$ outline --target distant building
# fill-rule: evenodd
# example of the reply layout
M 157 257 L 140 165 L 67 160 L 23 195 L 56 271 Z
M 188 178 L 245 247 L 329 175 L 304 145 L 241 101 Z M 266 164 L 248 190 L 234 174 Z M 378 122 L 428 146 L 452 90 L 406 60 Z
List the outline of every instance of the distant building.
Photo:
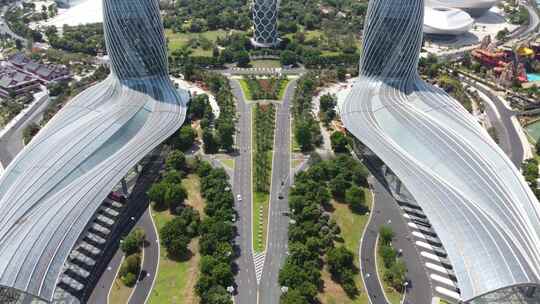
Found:
M 453 36 L 462 34 L 469 31 L 474 26 L 474 19 L 467 13 L 461 10 L 452 8 L 442 7 L 431 7 L 426 5 L 424 9 L 424 19 L 423 30 L 425 34 L 432 35 Z
M 279 0 L 254 0 L 252 9 L 254 29 L 254 36 L 252 39 L 252 44 L 256 47 L 275 47 L 279 42 L 277 28 L 277 23 Z
M 29 73 L 37 78 L 44 84 L 54 81 L 69 79 L 71 75 L 68 68 L 62 65 L 58 65 L 50 64 L 48 65 L 35 62 L 22 53 L 16 53 L 8 58 L 8 62 L 18 69 L 23 72 Z
M 8 66 L 0 66 L 0 97 L 16 96 L 33 91 L 39 90 L 40 84 L 38 79 L 28 74 L 19 71 L 12 67 Z
M 426 5 L 434 7 L 445 7 L 459 9 L 465 11 L 474 17 L 478 17 L 484 14 L 488 11 L 494 6 L 502 0 L 427 0 Z

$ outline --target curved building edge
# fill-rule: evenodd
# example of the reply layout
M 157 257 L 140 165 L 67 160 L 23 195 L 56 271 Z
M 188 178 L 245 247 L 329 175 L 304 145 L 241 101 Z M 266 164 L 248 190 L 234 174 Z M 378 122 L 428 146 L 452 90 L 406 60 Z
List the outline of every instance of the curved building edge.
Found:
M 107 49 L 112 63 L 111 74 L 102 82 L 85 90 L 66 104 L 16 157 L 0 177 L 0 284 L 5 290 L 17 291 L 22 298 L 27 295 L 49 302 L 53 300 L 54 292 L 65 263 L 72 249 L 95 215 L 99 207 L 110 191 L 137 162 L 176 131 L 184 121 L 189 97 L 187 92 L 175 89 L 169 77 L 165 41 L 157 0 L 104 0 L 104 30 Z
M 466 302 L 479 303 L 484 299 L 508 292 L 515 292 L 506 295 L 520 297 L 526 294 L 520 290 L 514 291 L 514 286 L 538 286 L 540 282 L 540 209 L 538 201 L 518 170 L 487 133 L 459 103 L 444 92 L 423 82 L 417 73 L 422 34 L 424 4 L 422 0 L 372 0 L 369 5 L 364 34 L 364 51 L 360 63 L 360 76 L 344 103 L 341 114 L 345 127 L 387 165 L 403 183 L 427 216 L 445 248 L 452 263 L 461 295 Z

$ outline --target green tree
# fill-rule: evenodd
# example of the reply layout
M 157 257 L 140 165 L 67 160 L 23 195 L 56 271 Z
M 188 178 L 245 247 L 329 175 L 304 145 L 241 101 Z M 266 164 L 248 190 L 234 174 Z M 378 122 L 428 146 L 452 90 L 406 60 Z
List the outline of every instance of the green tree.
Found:
M 147 193 L 147 195 L 150 201 L 155 203 L 154 204 L 154 208 L 157 210 L 162 210 L 166 207 L 165 202 L 165 196 L 168 189 L 168 187 L 166 183 L 159 182 L 161 183 L 154 183 L 150 188 Z
M 190 149 L 193 145 L 194 141 L 196 137 L 196 133 L 195 130 L 191 127 L 192 126 L 188 124 L 183 126 L 182 126 L 178 132 L 173 135 L 172 142 L 173 148 L 178 149 L 182 151 L 186 151 Z
M 402 290 L 404 284 L 406 279 L 407 268 L 405 262 L 400 259 L 396 259 L 398 260 L 383 274 L 383 279 L 390 283 L 393 288 L 397 290 Z
M 394 236 L 394 233 L 391 227 L 386 225 L 380 226 L 379 233 L 381 244 L 386 245 L 390 245 L 391 242 Z
M 356 212 L 361 212 L 365 210 L 366 209 L 365 200 L 365 194 L 363 189 L 355 185 L 353 185 L 346 191 L 345 198 L 345 202 L 350 205 L 351 210 L 355 211 Z
M 286 51 L 282 51 L 280 57 L 280 62 L 283 66 L 294 65 L 295 65 L 297 61 L 297 57 L 295 53 L 294 52 L 289 50 L 284 50 Z
M 220 141 L 220 147 L 229 152 L 232 151 L 234 144 L 234 136 L 235 128 L 232 122 L 230 121 L 226 121 L 228 122 L 221 122 L 218 127 L 217 130 L 217 134 Z
M 333 150 L 337 153 L 348 153 L 348 141 L 346 137 L 342 132 L 336 131 L 334 132 L 333 132 L 330 139 L 331 139 L 331 145 Z
M 204 130 L 203 133 L 203 144 L 204 152 L 208 154 L 213 154 L 218 152 L 219 150 L 219 146 L 216 138 L 213 133 L 209 130 Z
M 184 201 L 187 197 L 187 193 L 184 187 L 180 184 L 168 184 L 168 187 L 164 197 L 165 201 L 165 203 L 169 208 L 172 214 L 173 213 L 177 213 L 179 207 L 182 205 Z
M 383 264 L 384 264 L 386 268 L 390 268 L 395 262 L 397 257 L 397 251 L 389 245 L 384 245 L 384 244 L 380 246 L 379 247 L 379 254 L 383 260 Z
M 137 228 L 132 231 L 124 238 L 123 239 L 120 246 L 122 250 L 126 255 L 130 255 L 139 252 L 144 244 L 145 236 L 144 230 L 141 229 L 141 228 Z
M 338 174 L 336 177 L 329 182 L 329 189 L 332 194 L 336 199 L 341 201 L 345 198 L 345 194 L 347 190 L 351 186 L 350 182 L 347 181 L 344 174 Z
M 189 112 L 192 116 L 193 119 L 200 119 L 204 117 L 206 110 L 210 107 L 209 98 L 207 94 L 199 94 L 194 97 L 191 100 L 189 104 Z
M 283 304 L 303 304 L 308 303 L 308 300 L 303 296 L 301 292 L 295 289 L 289 289 L 287 293 L 283 294 L 281 297 L 280 303 Z
M 311 130 L 311 128 L 309 124 L 305 122 L 299 122 L 295 130 L 295 137 L 302 151 L 309 151 L 313 146 L 313 140 Z
M 241 51 L 236 54 L 236 58 L 239 67 L 248 67 L 250 62 L 250 60 L 249 53 L 246 51 Z
M 355 268 L 353 261 L 354 261 L 354 254 L 345 247 L 344 246 L 341 246 L 330 249 L 327 255 L 327 261 L 330 273 L 336 278 L 341 279 L 341 274 L 344 269 L 348 269 Z
M 166 160 L 166 167 L 169 169 L 179 170 L 180 171 L 185 170 L 186 164 L 186 159 L 185 155 L 182 151 L 178 150 L 173 150 L 168 156 Z
M 140 254 L 136 253 L 131 255 L 130 255 L 125 258 L 120 268 L 119 273 L 120 277 L 123 277 L 130 273 L 136 275 L 137 277 L 140 271 L 141 259 L 141 258 Z

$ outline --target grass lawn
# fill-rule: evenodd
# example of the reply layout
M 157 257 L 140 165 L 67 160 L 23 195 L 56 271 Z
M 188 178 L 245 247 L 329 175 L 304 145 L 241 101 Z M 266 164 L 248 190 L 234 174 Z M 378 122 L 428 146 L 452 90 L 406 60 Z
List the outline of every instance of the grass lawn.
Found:
M 247 101 L 251 101 L 253 98 L 248 84 L 246 80 L 242 79 L 241 79 L 239 80 L 238 80 L 240 84 L 242 91 L 246 100 Z
M 369 214 L 358 214 L 351 212 L 348 205 L 331 200 L 332 206 L 334 209 L 332 216 L 340 227 L 345 247 L 355 254 L 354 264 L 359 269 L 358 253 L 362 234 L 369 218 Z M 359 271 L 355 276 L 355 281 L 360 293 L 355 299 L 350 299 L 340 285 L 332 280 L 330 274 L 325 267 L 322 273 L 322 277 L 324 281 L 324 288 L 323 293 L 319 294 L 319 298 L 323 304 L 363 304 L 368 303 L 367 294 L 364 289 Z M 366 196 L 366 200 L 370 209 L 372 204 L 372 194 L 367 190 L 365 190 Z
M 235 163 L 234 159 L 226 158 L 220 160 L 222 164 L 229 168 L 229 169 L 234 170 Z
M 289 83 L 289 81 L 288 79 L 284 79 L 280 84 L 280 90 L 279 88 L 278 98 L 279 100 L 283 100 L 284 95 L 287 87 Z
M 382 260 L 382 256 L 381 258 L 378 253 L 378 248 L 377 250 L 376 248 L 377 252 L 376 256 L 377 264 L 378 275 L 383 285 L 384 292 L 391 304 L 400 304 L 401 298 L 402 298 L 402 294 L 398 292 L 393 288 L 386 283 L 383 279 L 384 272 L 386 271 L 386 268 Z
M 175 33 L 170 29 L 165 29 L 165 35 L 169 42 L 168 45 L 169 52 L 179 49 L 189 44 L 190 39 L 195 39 L 199 37 L 202 37 L 207 39 L 213 43 L 217 40 L 218 37 L 224 37 L 230 32 L 226 30 L 220 30 L 210 31 L 199 33 Z M 199 48 L 193 48 L 193 55 L 198 56 L 212 56 L 212 49 L 206 50 Z
M 133 288 L 128 287 L 123 284 L 119 278 L 116 278 L 111 288 L 108 300 L 109 300 L 109 303 L 115 303 L 122 304 L 127 303 L 130 296 L 133 290 Z
M 239 79 L 240 85 L 246 101 L 253 101 L 254 99 L 248 83 L 245 79 Z M 277 100 L 282 101 L 287 87 L 290 80 L 286 79 L 282 81 L 281 80 L 279 91 L 277 95 Z
M 265 250 L 267 233 L 268 218 L 269 200 L 269 194 L 262 192 L 254 192 L 253 201 L 253 210 L 252 208 L 253 216 L 253 248 L 256 253 L 262 252 Z M 258 211 L 262 209 L 262 213 Z
M 193 255 L 188 261 L 177 261 L 168 258 L 165 248 L 161 245 L 160 250 L 160 256 L 158 273 L 155 284 L 149 299 L 150 304 L 174 303 L 177 304 L 196 304 L 200 301 L 193 290 L 198 278 L 198 266 L 200 257 L 199 252 L 198 239 L 193 239 L 189 246 Z M 188 175 L 182 182 L 188 193 L 188 197 L 185 203 L 199 211 L 201 215 L 204 207 L 204 202 L 200 194 L 200 181 L 198 176 L 194 175 Z M 160 212 L 152 211 L 152 216 L 159 232 L 164 225 L 174 217 L 168 210 Z
M 254 60 L 250 62 L 251 65 L 256 68 L 280 68 L 281 66 L 281 64 L 279 60 Z

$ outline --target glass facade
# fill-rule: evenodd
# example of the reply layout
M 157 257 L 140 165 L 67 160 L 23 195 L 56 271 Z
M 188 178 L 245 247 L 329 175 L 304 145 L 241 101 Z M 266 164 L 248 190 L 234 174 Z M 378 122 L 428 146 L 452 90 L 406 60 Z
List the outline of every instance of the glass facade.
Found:
M 422 81 L 417 73 L 422 37 L 424 0 L 370 0 L 363 38 L 363 52 L 360 64 L 360 75 L 340 110 L 342 119 L 347 130 L 365 145 L 392 170 L 427 216 L 447 252 L 457 280 L 457 287 L 454 291 L 459 294 L 464 302 L 481 303 L 529 303 L 508 301 L 504 299 L 519 298 L 520 290 L 513 286 L 538 286 L 540 282 L 540 204 L 516 167 L 473 117 L 458 102 L 441 90 Z
M 278 0 L 254 0 L 252 9 L 254 29 L 254 37 L 253 39 L 255 43 L 260 46 L 274 46 L 278 44 L 277 20 L 278 16 L 278 7 L 279 3 Z
M 167 54 L 163 29 L 157 0 L 103 0 L 104 18 L 104 30 L 107 50 L 111 60 L 111 74 L 104 81 L 85 90 L 67 103 L 17 156 L 0 177 L 0 302 L 23 295 L 51 303 L 60 276 L 73 248 L 110 191 L 133 166 L 152 150 L 176 131 L 184 122 L 186 106 L 189 97 L 186 91 L 176 89 L 168 76 Z

